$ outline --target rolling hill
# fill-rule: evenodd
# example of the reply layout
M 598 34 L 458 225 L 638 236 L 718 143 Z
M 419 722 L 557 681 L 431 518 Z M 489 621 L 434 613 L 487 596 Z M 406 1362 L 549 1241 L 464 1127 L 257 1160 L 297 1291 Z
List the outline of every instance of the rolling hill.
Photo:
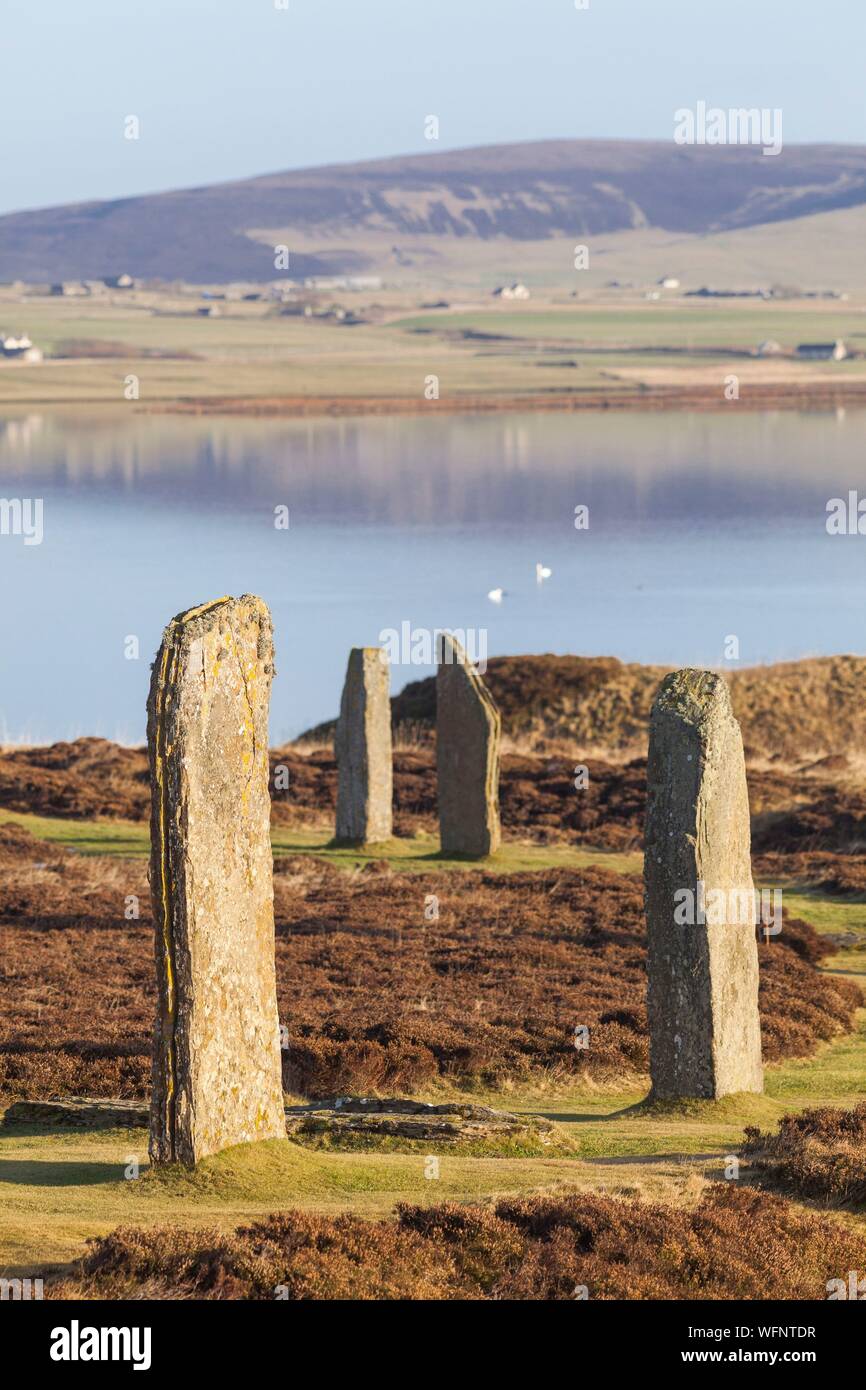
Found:
M 413 246 L 432 243 L 464 248 L 485 243 L 501 247 L 562 237 L 595 237 L 654 230 L 687 237 L 707 237 L 866 206 L 866 147 L 829 145 L 791 146 L 772 159 L 752 146 L 678 146 L 670 142 L 559 140 L 487 147 L 277 173 L 229 183 L 151 195 L 20 212 L 0 217 L 0 280 L 44 281 L 122 273 L 203 283 L 275 278 L 273 246 L 284 242 L 290 246 L 292 275 L 378 271 L 412 263 Z

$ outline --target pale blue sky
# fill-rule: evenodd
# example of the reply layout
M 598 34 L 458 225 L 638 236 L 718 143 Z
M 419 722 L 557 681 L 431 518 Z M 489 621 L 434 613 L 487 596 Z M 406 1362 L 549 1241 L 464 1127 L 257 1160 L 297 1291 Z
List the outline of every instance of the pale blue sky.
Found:
M 674 109 L 704 100 L 713 105 L 782 107 L 785 142 L 866 142 L 863 54 L 866 47 L 866 0 L 591 0 L 585 12 L 568 0 L 293 0 L 282 10 L 271 0 L 0 0 L 0 211 L 194 185 L 294 167 L 488 143 L 554 137 L 672 137 Z M 424 140 L 423 118 L 432 113 L 441 119 L 439 144 Z M 132 113 L 141 119 L 141 139 L 123 139 L 123 120 Z

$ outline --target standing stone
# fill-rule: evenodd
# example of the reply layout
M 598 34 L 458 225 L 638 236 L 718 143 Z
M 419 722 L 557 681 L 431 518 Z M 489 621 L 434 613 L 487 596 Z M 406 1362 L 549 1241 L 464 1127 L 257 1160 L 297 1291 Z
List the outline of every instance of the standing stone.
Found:
M 336 837 L 337 841 L 365 844 L 387 841 L 392 838 L 392 755 L 389 664 L 385 650 L 377 647 L 352 648 L 350 653 L 335 738 L 335 751 L 338 767 Z
M 201 1157 L 242 1142 L 285 1136 L 275 975 L 274 928 L 268 782 L 268 706 L 274 666 L 271 618 L 264 602 L 248 594 L 238 599 L 224 598 L 181 613 L 167 627 L 153 668 L 148 706 L 148 738 L 152 784 L 151 889 L 155 921 L 158 993 L 149 1150 L 153 1161 L 195 1164 Z
M 469 662 L 460 643 L 451 634 L 439 634 L 437 655 L 438 665 L 436 690 L 437 710 L 437 777 L 441 851 L 445 854 L 483 857 L 495 853 L 501 843 L 498 798 L 500 731 L 501 724 L 499 712 L 481 677 Z
M 712 673 L 686 669 L 665 677 L 653 707 L 650 724 L 645 860 L 646 907 L 648 939 L 648 1004 L 652 1090 L 654 1098 L 713 1097 L 763 1090 L 758 994 L 758 959 L 755 926 L 755 903 L 750 860 L 750 819 L 742 740 L 724 679 Z

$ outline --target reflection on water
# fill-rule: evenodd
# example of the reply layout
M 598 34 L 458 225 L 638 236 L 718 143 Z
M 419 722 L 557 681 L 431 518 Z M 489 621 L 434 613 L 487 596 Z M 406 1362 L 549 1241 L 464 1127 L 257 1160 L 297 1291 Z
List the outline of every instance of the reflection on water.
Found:
M 92 732 L 138 740 L 143 736 L 148 663 L 165 621 L 183 607 L 224 592 L 259 591 L 271 605 L 276 623 L 279 676 L 273 694 L 272 736 L 280 740 L 335 712 L 348 647 L 375 642 L 385 627 L 487 627 L 489 652 L 573 651 L 663 662 L 719 664 L 729 635 L 738 636 L 742 663 L 861 648 L 865 538 L 826 536 L 825 502 L 856 487 L 866 497 L 866 413 L 747 413 L 731 408 L 714 414 L 599 414 L 275 421 L 151 416 L 129 410 L 0 416 L 0 497 L 44 498 L 44 542 L 27 548 L 16 536 L 0 536 L 2 670 L 0 735 L 41 739 Z M 394 689 L 427 669 L 406 667 L 394 671 Z M 139 637 L 141 660 L 124 660 L 125 638 Z M 590 507 L 589 531 L 574 530 L 577 505 Z M 273 526 L 277 507 L 289 508 L 289 530 Z M 538 561 L 554 571 L 541 587 L 534 580 Z M 497 606 L 485 596 L 499 586 L 506 592 Z

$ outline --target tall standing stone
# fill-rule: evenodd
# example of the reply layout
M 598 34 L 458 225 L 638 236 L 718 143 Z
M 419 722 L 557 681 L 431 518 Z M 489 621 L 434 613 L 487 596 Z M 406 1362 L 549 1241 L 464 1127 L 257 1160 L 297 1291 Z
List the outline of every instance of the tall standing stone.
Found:
M 665 677 L 653 707 L 650 724 L 645 862 L 648 951 L 648 1004 L 652 1090 L 656 1098 L 700 1097 L 715 1098 L 738 1092 L 763 1091 L 758 994 L 758 959 L 755 926 L 755 903 L 750 860 L 750 819 L 742 740 L 724 679 L 708 671 L 682 670 Z
M 441 851 L 446 854 L 482 857 L 495 853 L 501 843 L 498 799 L 500 732 L 501 724 L 499 712 L 481 677 L 468 660 L 462 647 L 455 637 L 448 633 L 439 635 L 437 655 L 437 777 Z
M 336 837 L 338 841 L 365 844 L 390 840 L 392 836 L 392 753 L 389 667 L 386 650 L 376 647 L 352 648 L 350 653 L 335 738 L 335 751 L 338 767 Z
M 268 783 L 268 706 L 274 666 L 271 618 L 264 602 L 249 596 L 216 600 L 178 615 L 167 627 L 153 668 L 148 706 L 148 738 L 152 784 L 151 889 L 155 921 L 158 993 L 151 1114 L 150 1154 L 153 1161 L 194 1164 L 202 1157 L 238 1143 L 285 1136 L 275 972 L 273 902 Z

